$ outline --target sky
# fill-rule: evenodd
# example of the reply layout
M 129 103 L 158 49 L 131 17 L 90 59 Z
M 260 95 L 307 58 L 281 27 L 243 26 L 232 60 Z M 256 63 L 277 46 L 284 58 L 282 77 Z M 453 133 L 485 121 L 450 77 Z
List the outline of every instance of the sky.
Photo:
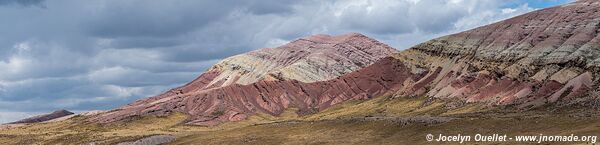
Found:
M 337 35 L 352 32 L 361 33 L 401 50 L 433 38 L 474 28 L 535 10 L 567 3 L 572 0 L 364 0 L 333 0 L 329 1 L 315 0 L 246 0 L 240 1 L 224 0 L 62 0 L 0 0 L 0 124 L 59 109 L 65 109 L 77 112 L 115 108 L 141 98 L 152 96 L 189 82 L 215 63 L 226 57 L 266 47 L 276 47 L 301 37 L 317 34 Z

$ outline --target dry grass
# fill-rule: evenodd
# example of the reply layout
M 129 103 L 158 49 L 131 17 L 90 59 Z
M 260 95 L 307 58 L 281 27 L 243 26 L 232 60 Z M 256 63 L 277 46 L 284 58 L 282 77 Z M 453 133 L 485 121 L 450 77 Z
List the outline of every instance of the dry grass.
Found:
M 575 119 L 567 117 L 555 116 L 554 117 L 521 119 L 509 118 L 467 119 L 455 120 L 450 122 L 439 124 L 397 124 L 385 120 L 375 121 L 347 121 L 339 120 L 307 122 L 290 122 L 250 126 L 233 130 L 206 132 L 196 134 L 180 138 L 171 144 L 459 144 L 446 142 L 442 143 L 436 142 L 426 142 L 425 135 L 430 133 L 435 134 L 443 133 L 448 135 L 453 134 L 474 135 L 478 133 L 487 134 L 500 133 L 510 135 L 537 135 L 541 133 L 552 135 L 568 135 L 572 133 L 578 135 L 597 135 L 600 131 L 600 122 L 593 119 Z M 523 142 L 507 142 L 502 144 L 523 144 Z M 466 144 L 474 144 L 477 142 L 469 142 Z M 573 142 L 562 143 L 565 144 L 573 144 Z M 500 142 L 492 142 L 491 144 L 497 144 Z
M 136 139 L 152 135 L 161 134 L 170 134 L 174 132 L 168 130 L 174 126 L 178 126 L 185 118 L 185 115 L 176 113 L 167 117 L 146 117 L 140 118 L 135 121 L 106 125 L 91 124 L 83 122 L 83 117 L 77 117 L 63 121 L 47 123 L 40 123 L 9 129 L 0 130 L 0 144 L 52 144 L 63 143 L 76 144 L 92 142 L 104 143 L 108 144 Z
M 556 135 L 598 135 L 600 131 L 600 122 L 596 116 L 574 118 L 567 112 L 527 111 L 529 112 L 507 111 L 502 112 L 477 104 L 466 104 L 455 107 L 448 107 L 448 102 L 439 100 L 428 100 L 424 98 L 403 98 L 379 97 L 366 101 L 350 101 L 331 108 L 320 113 L 304 116 L 299 116 L 295 113 L 298 109 L 288 109 L 278 117 L 262 114 L 254 115 L 243 121 L 226 123 L 216 126 L 192 126 L 181 123 L 186 119 L 185 115 L 176 113 L 166 117 L 145 117 L 139 118 L 134 121 L 114 124 L 104 126 L 100 125 L 83 123 L 83 116 L 59 122 L 43 123 L 8 129 L 0 130 L 0 144 L 76 144 L 94 142 L 101 144 L 112 144 L 125 141 L 130 141 L 157 134 L 168 134 L 175 135 L 178 139 L 171 144 L 426 144 L 424 136 L 429 133 L 436 134 L 440 133 L 449 134 L 468 134 L 473 135 L 477 133 L 487 134 L 498 133 L 513 135 L 536 135 L 540 133 Z M 439 116 L 452 117 L 457 119 L 444 123 L 435 123 L 397 122 L 397 118 L 409 118 L 416 116 Z M 365 118 L 378 118 L 369 120 Z
M 436 100 L 428 102 L 425 98 L 400 98 L 392 99 L 388 97 L 380 97 L 371 100 L 362 102 L 352 101 L 333 107 L 320 113 L 296 118 L 290 118 L 291 120 L 253 125 L 227 130 L 200 132 L 179 138 L 171 144 L 433 144 L 459 144 L 455 142 L 426 142 L 425 137 L 428 133 L 454 135 L 459 134 L 468 135 L 497 133 L 510 135 L 537 135 L 541 133 L 549 135 L 600 135 L 600 122 L 597 117 L 574 118 L 567 112 L 550 112 L 533 110 L 526 112 L 496 110 L 480 104 L 465 104 L 452 109 L 447 109 L 445 101 Z M 429 123 L 403 123 L 395 122 L 394 118 L 412 117 L 410 116 L 440 116 L 455 117 L 456 119 L 448 122 L 435 124 Z M 482 144 L 529 144 L 521 142 L 492 142 Z M 382 116 L 381 120 L 362 120 L 356 118 L 367 118 L 372 116 Z M 549 142 L 553 144 L 575 144 L 572 142 Z M 466 144 L 474 144 L 478 142 L 470 142 Z M 583 142 L 576 142 L 582 144 L 587 144 Z
M 138 118 L 133 121 L 117 123 L 108 125 L 104 125 L 85 123 L 83 117 L 79 116 L 63 121 L 44 123 L 40 123 L 22 126 L 9 129 L 4 129 L 0 130 L 0 144 L 56 144 L 60 143 L 67 144 L 77 144 L 95 142 L 101 144 L 111 144 L 120 142 L 136 140 L 144 137 L 161 134 L 169 134 L 177 136 L 185 136 L 202 132 L 229 130 L 259 124 L 263 124 L 298 118 L 295 112 L 298 109 L 288 109 L 278 117 L 262 114 L 258 114 L 250 117 L 246 120 L 238 122 L 230 122 L 211 127 L 203 126 L 194 126 L 182 124 L 186 117 L 183 113 L 175 113 L 169 116 L 163 117 L 159 117 L 151 116 Z
M 490 111 L 491 109 L 479 104 L 467 104 L 463 106 L 452 109 L 447 109 L 446 105 L 449 101 L 436 100 L 428 101 L 426 97 L 402 98 L 393 98 L 388 96 L 384 96 L 365 101 L 351 101 L 338 105 L 319 113 L 302 117 L 302 119 L 307 121 L 324 120 L 331 120 L 336 119 L 357 117 L 372 116 L 404 117 L 411 116 L 450 116 L 473 113 Z

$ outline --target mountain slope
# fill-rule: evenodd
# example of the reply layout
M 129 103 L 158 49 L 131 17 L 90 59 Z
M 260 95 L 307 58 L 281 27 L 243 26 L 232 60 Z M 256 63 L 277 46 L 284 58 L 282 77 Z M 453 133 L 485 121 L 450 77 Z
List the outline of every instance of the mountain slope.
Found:
M 358 33 L 351 33 L 338 36 L 316 35 L 296 40 L 292 42 L 276 48 L 267 48 L 227 58 L 214 66 L 211 70 L 220 70 L 220 75 L 210 82 L 209 85 L 223 86 L 233 84 L 233 83 L 247 85 L 262 80 L 297 80 L 303 82 L 312 82 L 328 80 L 365 67 L 384 57 L 398 51 L 382 43 Z
M 442 69 L 441 73 L 433 75 L 437 78 L 428 83 L 432 86 L 428 89 L 416 87 L 412 90 L 421 90 L 416 93 L 404 92 L 398 92 L 398 95 L 426 95 L 438 98 L 456 98 L 470 102 L 483 102 L 493 105 L 516 105 L 522 108 L 528 108 L 540 106 L 549 103 L 556 103 L 562 100 L 571 100 L 577 97 L 585 96 L 589 91 L 597 89 L 598 79 L 598 68 L 600 60 L 600 12 L 600 2 L 583 0 L 574 3 L 540 10 L 529 13 L 496 23 L 460 33 L 442 37 L 420 44 L 406 51 L 399 53 L 397 57 L 414 66 L 432 69 Z
M 296 80 L 276 81 L 261 81 L 248 85 L 233 85 L 181 95 L 167 101 L 159 101 L 133 106 L 127 106 L 110 113 L 104 114 L 93 119 L 94 122 L 99 122 L 104 123 L 122 120 L 139 115 L 166 115 L 172 112 L 185 112 L 191 116 L 188 123 L 202 125 L 212 125 L 227 121 L 237 121 L 242 120 L 256 113 L 263 113 L 273 115 L 278 115 L 288 108 L 299 108 L 299 114 L 304 114 L 316 112 L 323 110 L 331 106 L 347 100 L 354 100 L 367 99 L 383 95 L 390 90 L 398 89 L 402 87 L 404 81 L 414 81 L 419 76 L 408 72 L 406 67 L 396 59 L 387 57 L 368 67 L 342 76 L 332 80 L 312 83 L 304 83 Z
M 393 54 L 396 50 L 384 44 L 358 33 L 351 33 L 339 36 L 317 35 L 299 39 L 277 48 L 267 48 L 227 58 L 215 65 L 205 73 L 190 83 L 157 96 L 135 102 L 126 106 L 92 119 L 95 122 L 113 122 L 140 115 L 165 115 L 174 111 L 188 113 L 191 117 L 190 123 L 199 124 L 212 124 L 232 120 L 237 121 L 255 113 L 263 113 L 275 115 L 290 107 L 300 108 L 304 112 L 314 112 L 345 100 L 367 98 L 380 95 L 389 89 L 383 78 L 386 73 L 394 74 L 394 71 L 376 72 L 380 74 L 369 74 L 378 77 L 374 78 L 363 76 L 357 73 L 336 79 L 338 81 L 326 81 L 368 66 L 385 57 Z M 381 70 L 394 69 L 393 63 L 381 62 L 383 64 L 372 67 Z M 363 86 L 379 83 L 381 84 L 371 86 Z M 372 70 L 368 73 L 373 73 L 378 70 Z
M 327 65 L 327 63 L 307 63 L 328 58 L 344 52 L 357 52 L 353 49 L 346 51 L 335 51 L 326 55 L 319 55 L 325 52 L 312 47 L 329 46 L 324 48 L 373 48 L 369 47 L 379 43 L 358 34 L 351 34 L 337 37 L 315 36 L 298 40 L 277 49 L 267 49 L 233 57 L 218 64 L 198 79 L 187 85 L 170 97 L 146 99 L 93 118 L 90 121 L 105 123 L 123 120 L 140 115 L 165 115 L 171 112 L 184 112 L 190 116 L 188 123 L 195 124 L 212 125 L 227 121 L 238 121 L 257 113 L 277 115 L 287 108 L 298 108 L 300 114 L 317 112 L 344 101 L 370 98 L 390 94 L 399 97 L 423 96 L 456 101 L 446 106 L 452 108 L 461 107 L 468 103 L 478 103 L 490 106 L 501 106 L 519 109 L 530 109 L 550 104 L 557 106 L 566 106 L 577 104 L 598 107 L 598 103 L 585 103 L 597 101 L 597 97 L 587 95 L 597 89 L 598 79 L 597 63 L 600 51 L 598 43 L 600 23 L 600 3 L 593 1 L 579 1 L 571 4 L 544 9 L 471 30 L 431 40 L 394 55 L 393 57 L 382 59 L 370 66 L 338 77 L 332 80 L 322 81 L 328 78 L 335 77 L 342 68 L 353 68 L 353 65 Z M 355 65 L 370 64 L 371 61 L 350 55 L 343 56 L 364 62 L 337 61 Z M 247 68 L 237 64 L 250 60 L 246 54 L 265 61 L 262 63 L 243 63 Z M 330 73 L 321 73 L 303 68 L 318 68 Z M 230 69 L 222 70 L 226 66 L 234 66 Z M 310 76 L 328 76 L 324 74 L 332 76 L 320 78 Z
M 341 75 L 352 72 L 369 65 L 382 58 L 397 52 L 397 50 L 382 43 L 358 33 L 349 33 L 344 35 L 334 36 L 325 35 L 321 34 L 298 39 L 282 46 L 275 48 L 266 48 L 230 57 L 223 60 L 216 64 L 191 82 L 183 86 L 172 89 L 160 95 L 131 104 L 133 105 L 142 104 L 181 94 L 236 84 L 248 85 L 263 80 L 269 81 L 280 80 L 296 80 L 307 83 L 332 79 Z

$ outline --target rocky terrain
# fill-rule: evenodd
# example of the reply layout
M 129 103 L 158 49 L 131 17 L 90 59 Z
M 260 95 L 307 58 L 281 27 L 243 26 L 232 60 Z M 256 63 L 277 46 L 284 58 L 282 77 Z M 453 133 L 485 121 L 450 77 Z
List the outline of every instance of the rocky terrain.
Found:
M 172 141 L 176 138 L 174 136 L 170 135 L 154 135 L 156 136 L 152 136 L 144 138 L 131 142 L 123 142 L 116 144 L 119 145 L 154 145 L 167 143 Z

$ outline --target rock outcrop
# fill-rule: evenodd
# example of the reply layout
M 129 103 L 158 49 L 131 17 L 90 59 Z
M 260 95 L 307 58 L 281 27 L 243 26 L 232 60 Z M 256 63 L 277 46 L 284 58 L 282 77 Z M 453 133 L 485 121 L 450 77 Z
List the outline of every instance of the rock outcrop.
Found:
M 117 145 L 156 145 L 165 144 L 175 140 L 176 137 L 172 135 L 155 135 L 153 136 L 147 137 L 131 142 L 124 142 L 116 144 Z

